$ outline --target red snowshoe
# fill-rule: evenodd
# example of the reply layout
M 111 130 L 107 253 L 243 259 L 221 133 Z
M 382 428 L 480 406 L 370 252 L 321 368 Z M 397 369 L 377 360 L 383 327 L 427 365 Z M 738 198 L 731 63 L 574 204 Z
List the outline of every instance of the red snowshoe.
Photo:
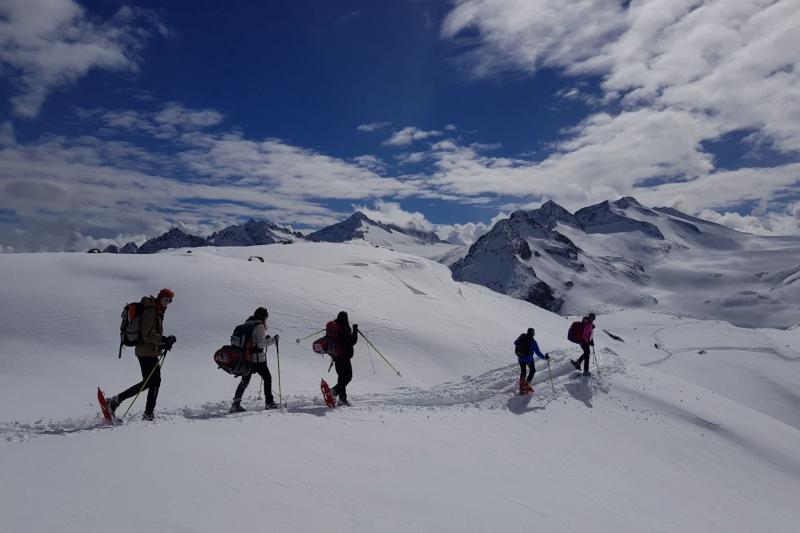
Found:
M 335 402 L 333 394 L 330 388 L 325 380 L 321 378 L 321 382 L 320 386 L 324 401 L 327 407 L 331 408 L 335 406 Z

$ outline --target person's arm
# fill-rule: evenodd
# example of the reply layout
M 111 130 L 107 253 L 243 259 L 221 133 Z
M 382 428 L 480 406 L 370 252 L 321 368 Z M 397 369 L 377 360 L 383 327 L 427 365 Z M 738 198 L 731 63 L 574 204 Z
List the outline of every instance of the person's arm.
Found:
M 358 339 L 358 324 L 354 324 L 352 328 L 351 342 L 353 346 L 357 343 Z
M 543 359 L 547 359 L 548 357 L 540 351 L 540 349 L 536 340 L 532 341 L 533 350 L 532 350 L 539 358 Z
M 265 351 L 269 343 L 266 337 L 266 327 L 262 324 L 257 324 L 253 329 L 251 336 L 252 342 L 253 347 L 261 352 Z

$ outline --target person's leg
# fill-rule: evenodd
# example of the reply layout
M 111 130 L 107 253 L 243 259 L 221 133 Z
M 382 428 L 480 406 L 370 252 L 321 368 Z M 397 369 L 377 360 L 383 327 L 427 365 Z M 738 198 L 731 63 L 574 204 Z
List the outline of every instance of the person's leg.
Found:
M 347 396 L 346 387 L 352 379 L 352 368 L 350 359 L 346 358 L 335 359 L 335 365 L 338 378 L 335 388 L 337 394 L 341 400 L 347 401 Z
M 519 361 L 520 371 L 520 380 L 521 380 L 525 379 L 526 373 L 526 368 L 527 364 L 523 362 Z
M 240 402 L 247 387 L 248 387 L 252 374 L 247 374 L 249 375 L 242 376 L 241 380 L 236 390 L 234 398 L 234 402 Z
M 588 343 L 584 343 L 581 345 L 583 349 L 583 354 L 581 358 L 583 361 L 583 369 L 584 373 L 589 373 L 590 353 L 590 347 Z
M 152 415 L 154 411 L 161 382 L 160 365 L 158 365 L 158 358 L 154 357 L 148 358 L 140 358 L 140 361 L 147 361 L 146 363 L 142 362 L 142 373 L 146 380 L 148 375 L 150 377 L 146 385 L 148 392 L 145 410 L 145 415 Z
M 272 386 L 272 380 L 270 372 L 266 362 L 253 363 L 253 370 L 262 378 L 264 383 L 265 403 L 267 405 L 274 405 L 274 399 L 271 386 Z
M 529 370 L 527 378 L 527 382 L 530 383 L 532 382 L 534 376 L 536 371 L 535 366 L 533 361 L 527 366 L 529 366 Z

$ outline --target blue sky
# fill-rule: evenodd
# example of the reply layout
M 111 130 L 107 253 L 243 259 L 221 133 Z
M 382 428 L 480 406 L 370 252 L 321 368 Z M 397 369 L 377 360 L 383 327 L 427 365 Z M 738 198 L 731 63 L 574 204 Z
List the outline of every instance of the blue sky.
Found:
M 500 216 L 553 199 L 571 210 L 628 194 L 649 205 L 667 205 L 747 231 L 769 234 L 797 234 L 800 209 L 796 185 L 800 176 L 800 89 L 798 0 L 750 1 L 584 0 L 568 8 L 556 0 L 354 1 L 299 0 L 260 2 L 129 2 L 57 0 L 0 0 L 0 250 L 67 250 L 149 237 L 176 225 L 201 234 L 253 216 L 301 228 L 321 227 L 361 209 L 378 219 L 435 231 L 458 242 L 470 242 Z

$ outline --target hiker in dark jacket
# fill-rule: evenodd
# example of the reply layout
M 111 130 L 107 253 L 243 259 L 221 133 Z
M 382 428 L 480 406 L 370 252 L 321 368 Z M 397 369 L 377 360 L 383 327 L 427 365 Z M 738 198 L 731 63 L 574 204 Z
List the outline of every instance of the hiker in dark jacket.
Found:
M 142 390 L 148 390 L 143 420 L 153 420 L 155 407 L 161 382 L 159 359 L 162 351 L 170 349 L 175 340 L 174 336 L 167 337 L 163 336 L 163 323 L 164 315 L 169 304 L 173 301 L 174 292 L 166 288 L 160 291 L 157 297 L 147 296 L 141 299 L 142 310 L 140 326 L 140 336 L 141 342 L 135 346 L 135 354 L 138 360 L 142 375 L 142 381 L 132 386 L 119 394 L 107 399 L 107 404 L 112 414 L 124 400 L 139 394 Z
M 534 328 L 528 328 L 527 332 L 519 336 L 515 344 L 515 352 L 518 357 L 520 369 L 520 394 L 525 393 L 529 389 L 532 393 L 533 389 L 530 386 L 536 371 L 534 363 L 534 354 L 545 361 L 550 359 L 549 354 L 542 354 L 537 342 L 534 337 L 535 333 Z
M 357 342 L 358 338 L 358 325 L 354 323 L 351 330 L 348 316 L 345 311 L 340 311 L 335 320 L 339 327 L 339 337 L 337 340 L 337 346 L 336 355 L 333 359 L 338 378 L 337 383 L 331 390 L 332 394 L 339 399 L 339 405 L 351 405 L 347 399 L 346 387 L 352 379 L 353 374 L 351 360 L 354 354 L 354 346 Z
M 279 334 L 272 337 L 266 334 L 268 313 L 267 308 L 259 307 L 255 311 L 252 316 L 248 318 L 245 324 L 253 325 L 251 336 L 251 346 L 250 350 L 251 374 L 243 376 L 236 390 L 232 405 L 229 412 L 233 413 L 246 411 L 241 405 L 241 400 L 245 390 L 249 384 L 252 374 L 257 372 L 263 380 L 265 395 L 265 409 L 273 409 L 277 407 L 274 401 L 271 387 L 272 383 L 270 371 L 267 365 L 266 348 L 279 342 Z
M 583 351 L 582 355 L 577 361 L 573 360 L 570 360 L 575 369 L 580 371 L 581 363 L 583 361 L 583 376 L 590 376 L 589 366 L 590 354 L 590 347 L 594 347 L 593 335 L 594 323 L 596 316 L 594 313 L 590 313 L 581 320 L 583 327 L 581 330 L 580 345 Z

